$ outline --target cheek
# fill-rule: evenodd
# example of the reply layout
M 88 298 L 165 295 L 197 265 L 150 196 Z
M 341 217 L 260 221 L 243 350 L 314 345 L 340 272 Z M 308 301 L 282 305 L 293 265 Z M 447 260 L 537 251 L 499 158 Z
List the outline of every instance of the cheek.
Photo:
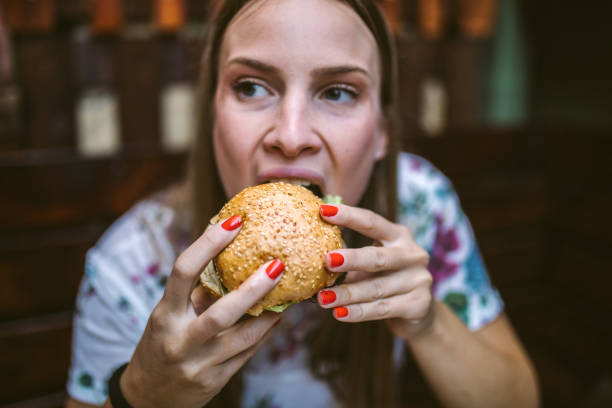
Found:
M 213 129 L 213 142 L 215 159 L 220 178 L 227 195 L 232 196 L 241 190 L 241 186 L 248 184 L 248 169 L 246 164 L 249 163 L 249 153 L 251 150 L 243 135 L 248 134 L 248 124 L 233 115 L 216 100 L 215 103 L 215 119 Z
M 377 132 L 377 120 L 375 116 L 361 121 L 358 125 L 345 127 L 340 138 L 336 146 L 336 153 L 338 160 L 338 172 L 339 180 L 337 180 L 348 205 L 356 205 L 360 200 L 369 180 L 374 163 L 374 152 L 376 144 Z
M 375 115 L 364 115 L 362 120 L 354 122 L 349 126 L 345 126 L 341 139 L 343 159 L 346 163 L 347 167 L 359 168 L 366 167 L 369 162 L 374 150 L 377 129 L 376 126 L 377 121 Z

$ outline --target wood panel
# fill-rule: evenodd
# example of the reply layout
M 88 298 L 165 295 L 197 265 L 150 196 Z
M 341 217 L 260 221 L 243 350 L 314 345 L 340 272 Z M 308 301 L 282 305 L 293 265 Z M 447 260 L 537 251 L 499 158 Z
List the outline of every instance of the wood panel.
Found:
M 600 309 L 602 313 L 612 313 L 612 295 L 612 252 L 609 247 L 603 248 L 585 248 L 578 244 L 568 241 L 559 248 L 555 262 L 556 266 L 553 278 L 559 285 L 569 289 L 574 297 L 580 299 L 588 299 L 588 302 L 593 304 L 594 308 Z M 607 325 L 612 332 L 612 326 L 608 323 Z
M 478 129 L 474 128 L 451 131 L 439 138 L 432 138 L 416 137 L 404 140 L 404 146 L 408 151 L 412 150 L 428 159 L 438 167 L 455 182 L 472 178 L 498 174 L 518 175 L 541 170 L 541 150 L 535 142 L 540 136 L 524 129 Z
M 122 140 L 125 146 L 144 144 L 148 142 L 158 142 L 160 137 L 159 113 L 159 64 L 158 47 L 151 32 L 145 32 L 126 35 L 119 44 L 118 59 L 118 77 L 120 93 L 120 106 L 121 112 L 120 116 Z
M 0 353 L 0 364 L 3 368 L 0 372 L 0 379 L 1 383 L 9 386 L 3 386 L 3 391 L 0 395 L 0 404 L 6 404 L 35 397 L 56 393 L 65 387 L 66 377 L 70 359 L 70 347 L 72 312 L 42 317 L 13 324 L 4 323 L 0 325 L 0 349 L 11 352 Z
M 179 179 L 184 173 L 185 155 L 178 153 L 165 153 L 153 150 L 103 159 L 89 160 L 70 154 L 60 154 L 55 158 L 50 154 L 41 158 L 34 154 L 0 155 L 0 170 L 3 175 L 0 185 L 1 190 L 12 193 L 0 196 L 0 231 L 21 230 L 31 228 L 40 228 L 85 222 L 93 220 L 109 221 L 122 213 L 138 199 Z
M 541 176 L 531 175 L 518 177 L 505 175 L 496 177 L 490 177 L 484 176 L 479 179 L 471 178 L 467 180 L 458 178 L 454 185 L 464 209 L 474 227 L 480 231 L 484 231 L 515 227 L 519 225 L 531 225 L 545 222 L 546 215 L 550 213 L 551 205 L 546 183 Z
M 532 286 L 505 290 L 508 313 L 522 339 L 530 353 L 539 374 L 544 403 L 543 407 L 580 407 L 588 392 L 604 375 L 611 362 L 611 358 L 605 350 L 612 341 L 610 328 L 602 324 L 607 315 L 601 313 L 584 297 L 578 296 L 572 291 L 545 280 L 540 286 Z
M 560 193 L 570 195 L 570 198 L 578 198 L 582 195 L 591 192 L 612 192 L 612 168 L 609 164 L 609 155 L 612 150 L 612 132 L 598 129 L 568 127 L 554 132 L 549 131 L 537 136 L 541 144 L 542 153 L 540 158 L 554 188 Z
M 84 236 L 78 237 L 79 230 L 65 231 L 71 240 L 81 240 L 81 242 L 69 243 L 49 243 L 42 247 L 35 247 L 38 237 L 24 242 L 32 242 L 32 247 L 28 249 L 18 249 L 10 251 L 3 249 L 0 253 L 0 272 L 4 284 L 0 286 L 0 322 L 9 321 L 24 318 L 69 310 L 73 309 L 77 289 L 83 273 L 85 251 L 92 246 L 101 232 L 101 227 L 95 230 L 95 235 L 90 231 L 85 232 Z
M 74 147 L 74 137 L 73 90 L 71 82 L 71 63 L 69 43 L 67 37 L 35 36 L 27 36 L 15 38 L 15 64 L 18 71 L 17 80 L 21 90 L 22 106 L 22 122 L 23 132 L 21 136 L 20 147 L 25 148 Z
M 65 403 L 67 396 L 66 392 L 62 391 L 49 394 L 42 396 L 0 406 L 2 408 L 61 408 L 65 407 Z

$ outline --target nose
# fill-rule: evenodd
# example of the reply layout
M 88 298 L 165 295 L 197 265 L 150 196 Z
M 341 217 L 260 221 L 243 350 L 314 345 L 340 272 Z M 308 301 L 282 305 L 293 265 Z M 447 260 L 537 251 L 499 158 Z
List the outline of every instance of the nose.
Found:
M 274 120 L 274 125 L 263 140 L 264 149 L 269 152 L 279 152 L 284 156 L 290 158 L 294 158 L 306 153 L 316 153 L 322 148 L 322 142 L 313 125 L 313 113 L 308 101 L 308 98 L 295 92 L 294 94 L 286 94 L 282 101 Z

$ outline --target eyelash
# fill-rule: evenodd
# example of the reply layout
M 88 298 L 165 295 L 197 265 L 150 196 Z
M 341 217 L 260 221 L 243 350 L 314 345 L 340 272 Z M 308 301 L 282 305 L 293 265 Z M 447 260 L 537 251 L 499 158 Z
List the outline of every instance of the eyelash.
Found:
M 249 79 L 241 79 L 234 82 L 231 86 L 235 93 L 244 98 L 243 89 L 241 89 L 245 86 L 258 86 L 264 88 L 269 94 L 268 88 L 262 84 L 256 81 Z M 324 89 L 321 93 L 323 95 L 328 92 L 332 90 L 339 90 L 348 93 L 353 101 L 359 97 L 359 92 L 352 87 L 344 84 L 335 84 Z M 254 98 L 251 96 L 246 96 L 247 99 Z
M 322 93 L 323 95 L 329 91 L 335 89 L 340 90 L 346 92 L 350 95 L 353 100 L 357 99 L 359 97 L 359 93 L 352 87 L 347 85 L 341 84 L 336 84 L 331 86 L 324 89 Z
M 242 79 L 234 82 L 231 86 L 235 93 L 239 95 L 240 96 L 244 96 L 243 92 L 242 94 L 243 89 L 242 89 L 245 85 L 252 86 L 258 86 L 263 88 L 268 92 L 269 92 L 267 88 L 263 85 L 253 80 L 248 79 L 246 80 Z M 252 98 L 247 96 L 246 98 Z

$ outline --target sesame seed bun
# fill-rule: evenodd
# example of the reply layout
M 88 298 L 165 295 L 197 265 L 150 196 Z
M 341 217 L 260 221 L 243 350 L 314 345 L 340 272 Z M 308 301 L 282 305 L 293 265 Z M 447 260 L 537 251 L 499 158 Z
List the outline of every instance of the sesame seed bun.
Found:
M 239 213 L 243 221 L 242 228 L 236 237 L 201 274 L 201 282 L 212 293 L 219 296 L 238 287 L 244 281 L 262 264 L 273 259 L 280 259 L 285 266 L 284 274 L 277 286 L 247 312 L 257 317 L 264 310 L 282 311 L 286 305 L 310 298 L 322 288 L 332 285 L 339 274 L 328 271 L 325 266 L 325 256 L 328 252 L 342 247 L 341 233 L 338 227 L 325 222 L 320 218 L 319 209 L 323 201 L 305 187 L 282 182 L 276 182 L 246 188 L 226 203 L 219 213 L 211 222 L 215 222 Z

